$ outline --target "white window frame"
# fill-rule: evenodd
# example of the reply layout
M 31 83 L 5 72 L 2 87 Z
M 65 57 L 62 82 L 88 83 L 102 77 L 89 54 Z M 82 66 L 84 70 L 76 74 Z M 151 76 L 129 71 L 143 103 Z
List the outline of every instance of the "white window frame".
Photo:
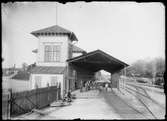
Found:
M 44 62 L 60 62 L 61 60 L 61 45 L 59 44 L 51 44 L 53 45 L 49 44 L 44 44 Z

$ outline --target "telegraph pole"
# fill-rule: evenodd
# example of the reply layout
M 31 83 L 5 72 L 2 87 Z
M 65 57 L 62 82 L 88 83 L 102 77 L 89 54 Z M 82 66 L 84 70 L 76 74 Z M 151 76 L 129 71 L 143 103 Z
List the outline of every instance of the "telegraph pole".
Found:
M 57 10 L 59 10 L 57 8 L 58 6 L 56 1 L 56 26 L 57 24 L 57 18 L 58 14 L 57 16 L 58 12 Z

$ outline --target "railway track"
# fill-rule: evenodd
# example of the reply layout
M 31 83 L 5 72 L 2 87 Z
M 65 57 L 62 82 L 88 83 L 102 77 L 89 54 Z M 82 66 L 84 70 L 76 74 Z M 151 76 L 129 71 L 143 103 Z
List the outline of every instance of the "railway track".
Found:
M 144 113 L 140 111 L 129 103 L 129 102 L 126 101 L 115 93 L 114 91 L 106 93 L 107 92 L 102 91 L 101 94 L 104 96 L 108 97 L 110 99 L 109 97 L 113 97 L 113 99 L 111 100 L 106 99 L 110 102 L 109 105 L 112 101 L 113 106 L 112 104 L 113 109 L 117 112 L 115 113 L 117 113 L 124 119 L 149 119 Z M 122 110 L 126 110 L 125 112 L 123 111 L 122 113 Z M 125 106 L 125 107 L 123 106 L 124 104 Z M 128 115 L 128 116 L 126 115 L 127 113 Z M 117 100 L 116 102 L 114 101 Z
M 126 91 L 136 97 L 141 104 L 145 107 L 148 112 L 149 110 L 149 112 L 154 119 L 158 119 L 157 118 L 148 107 L 144 102 L 130 91 L 126 89 L 125 88 Z
M 156 101 L 151 98 L 146 91 L 146 90 L 141 87 L 131 84 L 127 84 L 125 87 L 125 90 L 129 93 L 133 95 L 143 106 L 151 115 L 153 117 L 151 118 L 158 119 L 158 116 L 154 113 L 153 109 L 152 111 L 148 105 L 148 102 L 152 101 L 150 102 L 153 103 L 157 106 L 161 108 L 161 110 L 165 110 L 165 107 L 160 104 Z M 134 88 L 136 89 L 131 89 Z
M 126 84 L 133 86 L 135 86 L 146 89 L 150 91 L 155 92 L 160 94 L 164 94 L 164 91 L 152 90 L 151 88 L 161 89 L 154 86 L 147 85 L 139 84 L 131 83 L 127 82 Z M 163 88 L 162 90 L 164 90 Z
M 141 96 L 144 96 L 145 98 L 148 98 L 150 101 L 152 101 L 152 103 L 153 103 L 157 105 L 161 108 L 165 110 L 165 107 L 163 105 L 159 104 L 157 101 L 151 98 L 148 94 L 145 89 L 143 89 L 143 87 L 137 86 L 132 84 L 126 84 L 131 86 L 134 87 L 135 89 L 132 89 L 126 86 L 126 88 L 130 90 L 135 92 L 141 95 Z M 140 92 L 143 91 L 143 93 Z M 135 90 L 135 89 L 137 89 Z M 144 94 L 143 94 L 144 93 Z

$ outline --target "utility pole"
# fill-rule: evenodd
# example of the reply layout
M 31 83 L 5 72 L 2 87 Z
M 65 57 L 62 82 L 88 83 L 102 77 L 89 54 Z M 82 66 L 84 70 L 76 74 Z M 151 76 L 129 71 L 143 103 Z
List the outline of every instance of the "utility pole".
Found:
M 57 9 L 58 10 L 57 8 L 58 6 L 56 1 L 56 26 L 58 22 L 57 20 L 57 16 L 59 15 L 57 15 L 58 13 Z

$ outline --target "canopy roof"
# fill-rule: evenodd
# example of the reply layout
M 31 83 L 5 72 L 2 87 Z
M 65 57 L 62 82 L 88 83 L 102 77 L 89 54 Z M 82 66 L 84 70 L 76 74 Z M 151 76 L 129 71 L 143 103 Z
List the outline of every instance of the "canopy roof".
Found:
M 97 51 L 90 52 L 86 54 L 69 59 L 66 61 L 76 66 L 90 70 L 94 72 L 98 71 L 102 69 L 107 71 L 111 73 L 114 73 L 122 69 L 127 66 L 129 66 L 129 65 L 115 58 L 104 52 L 100 50 L 95 50 Z
M 42 35 L 47 36 L 59 34 L 60 36 L 60 34 L 63 35 L 63 34 L 68 35 L 71 40 L 74 41 L 78 41 L 78 40 L 74 33 L 66 29 L 64 29 L 64 28 L 57 25 L 56 25 L 49 27 L 35 31 L 31 32 L 32 35 L 37 36 L 41 36 Z

